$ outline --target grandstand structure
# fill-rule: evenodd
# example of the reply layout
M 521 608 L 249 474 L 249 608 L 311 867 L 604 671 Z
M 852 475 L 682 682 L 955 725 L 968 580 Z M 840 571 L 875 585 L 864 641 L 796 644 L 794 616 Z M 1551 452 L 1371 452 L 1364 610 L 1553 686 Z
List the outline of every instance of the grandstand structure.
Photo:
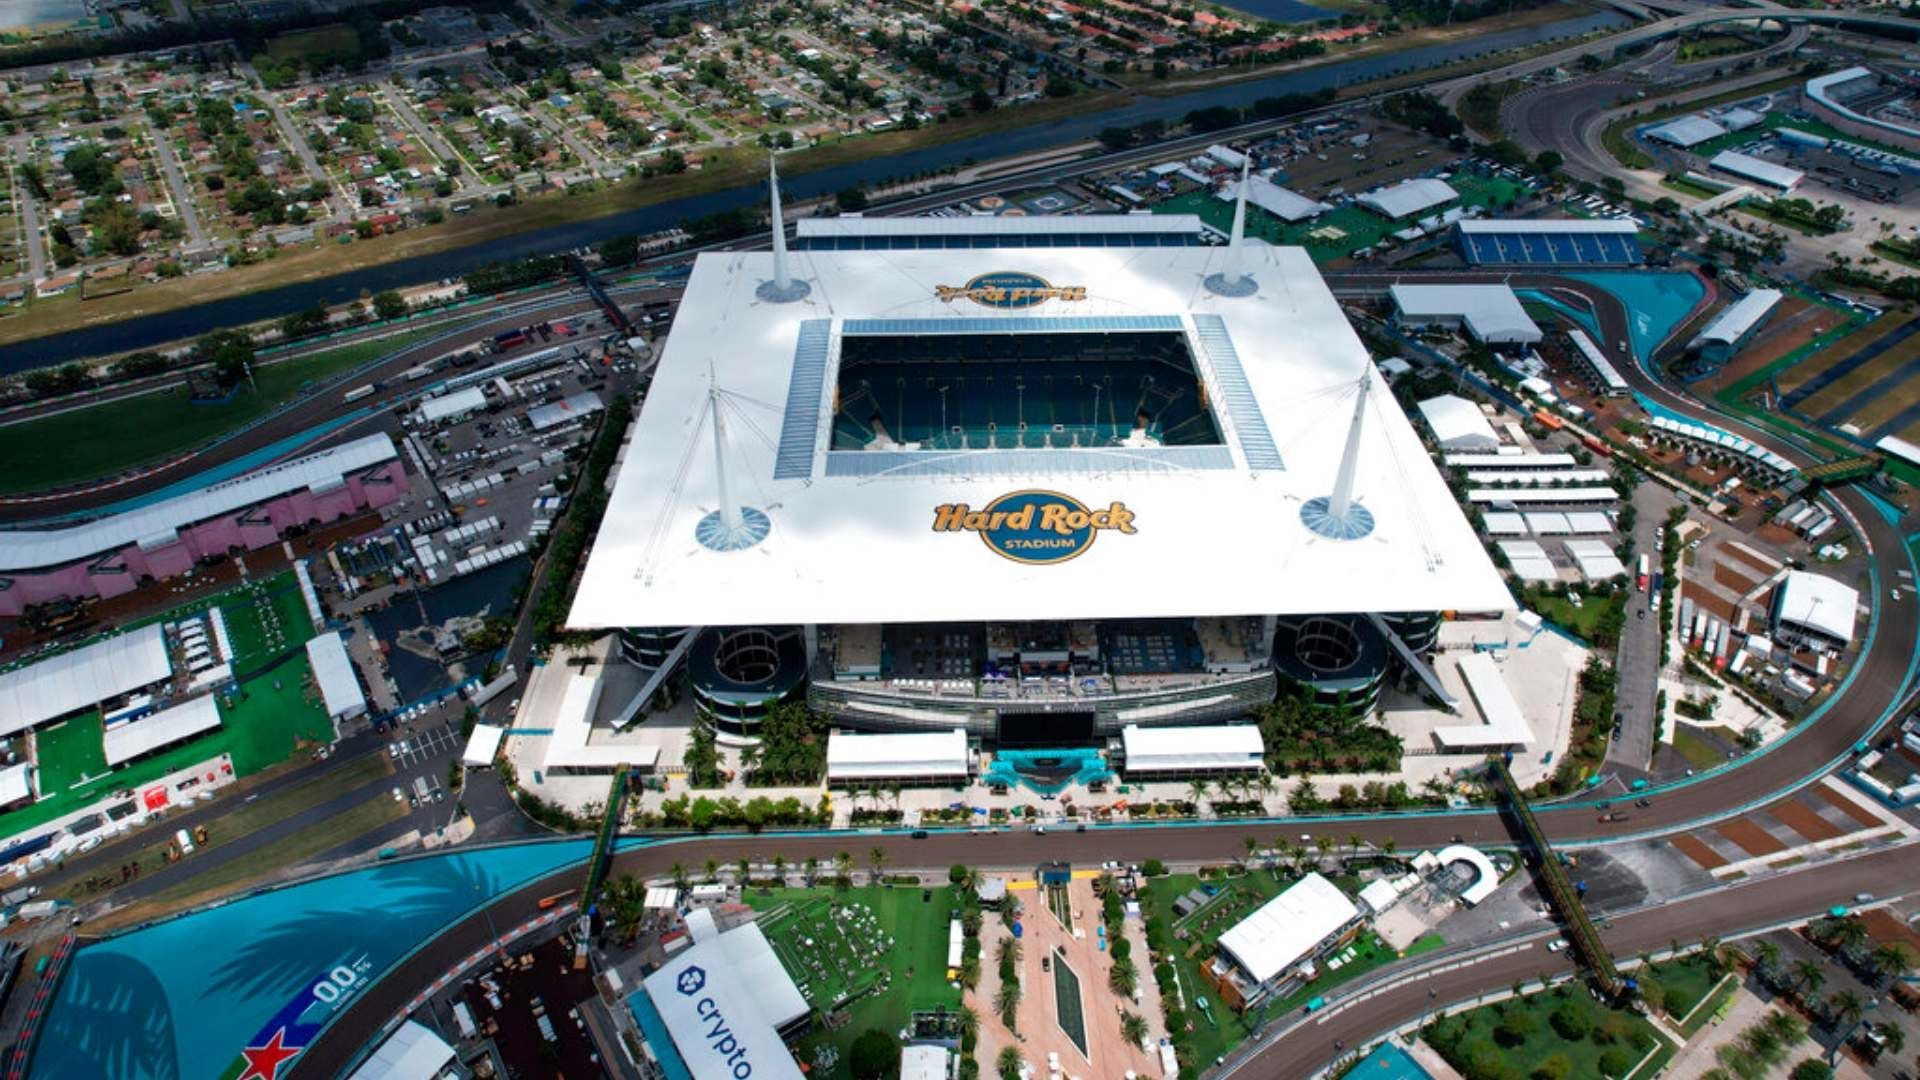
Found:
M 46 529 L 0 530 L 0 616 L 18 616 L 31 604 L 74 598 L 107 598 L 130 592 L 145 583 L 175 577 L 201 563 L 279 543 L 290 529 L 323 525 L 392 502 L 406 492 L 404 467 L 390 437 L 382 432 L 138 508 L 79 524 Z
M 1593 219 L 1530 219 L 1526 220 L 1472 219 L 1455 223 L 1455 239 L 1462 257 L 1469 265 L 1549 267 L 1566 266 L 1634 266 L 1644 263 L 1644 255 L 1638 243 L 1638 225 L 1630 219 L 1597 218 Z
M 1805 85 L 1805 98 L 1813 115 L 1847 134 L 1888 144 L 1910 152 L 1920 152 L 1920 87 L 1911 74 L 1891 74 L 1861 65 L 1811 78 Z
M 1364 710 L 1395 664 L 1423 664 L 1444 611 L 1509 611 L 1511 595 L 1307 254 L 1244 240 L 1244 199 L 1227 246 L 1135 245 L 1136 216 L 1076 216 L 1073 236 L 1112 227 L 1116 234 L 1076 248 L 1035 244 L 997 219 L 948 218 L 923 231 L 892 220 L 839 219 L 831 249 L 776 239 L 773 250 L 698 256 L 569 616 L 572 628 L 620 630 L 623 653 L 647 665 L 685 664 L 695 697 L 729 735 L 750 735 L 774 703 L 802 699 L 846 730 L 953 733 L 1006 746 L 1088 746 L 1137 728 L 1239 721 L 1290 682 Z M 907 234 L 939 245 L 896 247 Z

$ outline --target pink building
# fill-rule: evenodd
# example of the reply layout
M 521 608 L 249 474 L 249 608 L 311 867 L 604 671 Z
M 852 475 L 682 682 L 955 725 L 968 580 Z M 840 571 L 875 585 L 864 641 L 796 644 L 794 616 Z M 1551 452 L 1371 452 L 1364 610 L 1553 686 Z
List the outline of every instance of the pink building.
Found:
M 111 597 L 131 591 L 145 582 L 179 575 L 204 559 L 255 550 L 278 542 L 288 527 L 323 525 L 396 500 L 406 489 L 404 466 L 390 437 L 383 432 L 118 515 L 58 529 L 0 531 L 0 616 L 18 616 L 30 604 L 66 598 Z

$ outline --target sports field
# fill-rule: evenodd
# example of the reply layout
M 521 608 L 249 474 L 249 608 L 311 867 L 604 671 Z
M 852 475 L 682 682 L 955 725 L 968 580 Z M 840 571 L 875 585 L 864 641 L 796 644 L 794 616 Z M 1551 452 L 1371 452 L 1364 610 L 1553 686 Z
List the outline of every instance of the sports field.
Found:
M 1246 226 L 1247 235 L 1259 237 L 1271 243 L 1306 247 L 1316 264 L 1343 258 L 1411 225 L 1411 221 L 1392 222 L 1378 214 L 1355 205 L 1341 207 L 1308 221 L 1289 225 L 1259 207 L 1249 205 Z M 1462 206 L 1490 207 L 1511 205 L 1524 188 L 1512 181 L 1469 174 L 1458 174 L 1448 181 L 1460 194 Z M 1195 191 L 1154 206 L 1156 213 L 1191 213 L 1200 215 L 1205 223 L 1227 233 L 1231 227 L 1234 205 L 1206 191 Z M 1336 229 L 1341 234 L 1337 239 L 1327 235 L 1317 238 L 1310 234 L 1327 229 Z
M 138 465 L 164 459 L 229 432 L 293 400 L 307 383 L 343 372 L 446 329 L 420 329 L 377 341 L 356 343 L 293 360 L 256 366 L 255 389 L 242 388 L 226 404 L 195 404 L 181 388 L 74 409 L 51 416 L 0 426 L 0 492 L 43 490 L 113 475 Z
M 855 1038 L 870 1027 L 896 1033 L 907 1026 L 913 1012 L 959 1008 L 961 992 L 946 980 L 946 954 L 954 902 L 951 888 L 869 887 L 842 891 L 828 888 L 751 890 L 742 899 L 765 914 L 759 924 L 811 1006 L 830 1013 L 838 1006 L 845 1009 L 844 1023 L 831 1016 L 798 1043 L 798 1056 L 816 1078 L 851 1077 L 846 1057 Z
M 1061 1029 L 1080 1051 L 1082 1057 L 1088 1057 L 1088 1048 L 1085 1019 L 1080 980 L 1066 962 L 1064 953 L 1055 950 L 1052 963 L 1056 1018 Z

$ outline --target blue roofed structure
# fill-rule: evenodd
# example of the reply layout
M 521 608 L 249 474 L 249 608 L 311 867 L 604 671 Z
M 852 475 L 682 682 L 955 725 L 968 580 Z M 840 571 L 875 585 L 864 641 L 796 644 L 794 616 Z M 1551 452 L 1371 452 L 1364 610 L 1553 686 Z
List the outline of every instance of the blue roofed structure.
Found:
M 1471 265 L 1506 266 L 1635 266 L 1645 261 L 1637 239 L 1638 224 L 1629 219 L 1568 219 L 1564 220 L 1467 220 L 1456 223 L 1456 240 L 1463 258 Z

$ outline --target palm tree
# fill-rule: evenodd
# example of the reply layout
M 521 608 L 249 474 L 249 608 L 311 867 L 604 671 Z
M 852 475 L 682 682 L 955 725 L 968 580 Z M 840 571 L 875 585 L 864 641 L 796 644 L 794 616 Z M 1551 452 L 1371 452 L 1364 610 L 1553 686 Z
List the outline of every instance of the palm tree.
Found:
M 1863 923 L 1855 918 L 1849 917 L 1842 920 L 1834 932 L 1834 939 L 1842 949 L 1850 951 L 1861 946 L 1869 939 L 1870 935 Z
M 1122 1015 L 1122 1036 L 1129 1042 L 1137 1044 L 1142 1043 L 1147 1039 L 1148 1027 L 1143 1018 L 1136 1014 L 1129 1012 Z
M 803 862 L 803 874 L 806 885 L 810 888 L 814 885 L 819 860 L 814 856 L 809 855 Z
M 1314 838 L 1314 843 L 1319 855 L 1316 861 L 1316 867 L 1322 865 L 1326 856 L 1330 853 L 1334 845 L 1333 841 L 1329 836 L 1321 835 Z
M 711 858 L 706 860 L 704 868 L 706 879 L 710 882 L 716 881 L 718 877 L 719 865 L 717 859 Z
M 997 959 L 1002 963 L 1008 963 L 1016 965 L 1020 962 L 1023 950 L 1020 939 L 1009 936 L 1001 940 Z
M 1858 1021 L 1864 1015 L 1865 1004 L 1858 994 L 1850 989 L 1843 988 L 1834 994 L 1829 1003 L 1833 1016 L 1843 1022 L 1843 1026 L 1850 1026 Z
M 959 980 L 965 989 L 971 990 L 977 987 L 981 976 L 981 964 L 978 956 L 968 955 L 963 958 L 959 971 Z
M 786 883 L 786 868 L 789 860 L 783 855 L 775 854 L 772 861 L 776 883 L 783 887 Z
M 1251 866 L 1254 861 L 1255 855 L 1259 847 L 1259 842 L 1253 835 L 1243 836 L 1243 843 L 1247 857 L 1244 865 Z
M 1381 852 L 1388 857 L 1392 857 L 1395 853 L 1397 849 L 1397 841 L 1390 837 L 1382 842 L 1380 846 Z
M 1017 1012 L 1022 995 L 1020 984 L 1015 981 L 1002 982 L 996 995 L 995 1005 L 1003 1024 L 1011 1031 L 1016 1027 Z
M 958 1027 L 964 1041 L 971 1041 L 977 1038 L 980 1026 L 980 1018 L 976 1010 L 969 1006 L 963 1005 L 957 1015 Z
M 835 863 L 839 878 L 850 879 L 854 861 L 852 855 L 844 850 L 835 855 Z
M 1871 961 L 1878 974 L 1889 981 L 1899 977 L 1912 968 L 1913 962 L 1906 948 L 1899 943 L 1889 942 L 1878 946 L 1871 954 Z
M 1115 962 L 1110 971 L 1109 985 L 1115 994 L 1124 997 L 1130 997 L 1137 986 L 1138 974 L 1137 970 L 1130 961 Z
M 751 860 L 748 856 L 742 855 L 735 861 L 739 872 L 739 881 L 743 887 L 749 883 L 750 877 Z
M 1761 972 L 1773 971 L 1777 973 L 1780 959 L 1780 951 L 1778 946 L 1771 941 L 1763 940 L 1755 948 L 1757 966 Z
M 869 885 L 875 885 L 879 883 L 881 869 L 886 861 L 886 853 L 880 846 L 875 846 L 868 852 L 868 862 L 870 869 Z
M 670 868 L 670 875 L 676 887 L 684 889 L 689 883 L 688 871 L 683 862 L 675 861 Z
M 1348 841 L 1349 850 L 1355 853 L 1358 853 L 1366 849 L 1368 845 L 1365 839 L 1357 833 L 1349 834 Z
M 1795 981 L 1809 994 L 1816 993 L 1825 981 L 1824 971 L 1818 963 L 1809 959 L 1800 959 L 1793 964 L 1793 973 Z
M 1277 788 L 1277 784 L 1272 775 L 1263 768 L 1257 774 L 1253 782 L 1258 790 L 1263 801 L 1272 795 Z
M 1003 1080 L 1016 1080 L 1022 1065 L 1022 1060 L 1019 1050 L 1015 1047 L 1010 1045 L 1002 1048 L 997 1056 L 996 1063 L 996 1070 Z
M 1190 800 L 1194 803 L 1197 817 L 1209 791 L 1209 784 L 1205 779 L 1195 778 L 1188 783 L 1188 790 Z
M 1895 1023 L 1883 1021 L 1874 1025 L 1874 1029 L 1879 1038 L 1880 1049 L 1884 1052 L 1889 1052 L 1897 1057 L 1905 1049 L 1905 1038 L 1903 1029 Z

